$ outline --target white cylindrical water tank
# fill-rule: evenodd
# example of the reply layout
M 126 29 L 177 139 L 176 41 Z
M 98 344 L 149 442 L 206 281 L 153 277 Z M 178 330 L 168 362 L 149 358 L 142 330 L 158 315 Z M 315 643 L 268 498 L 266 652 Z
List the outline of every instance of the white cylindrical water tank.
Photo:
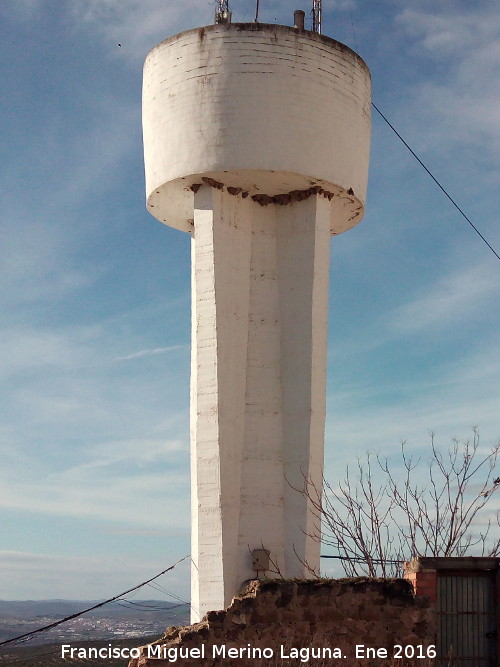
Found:
M 364 61 L 348 47 L 326 36 L 285 26 L 258 24 L 219 24 L 187 31 L 167 39 L 152 49 L 145 62 L 143 93 L 143 121 L 147 206 L 151 213 L 162 222 L 185 231 L 191 231 L 193 215 L 193 190 L 206 179 L 211 179 L 224 188 L 240 188 L 250 196 L 263 194 L 271 197 L 316 186 L 338 200 L 338 206 L 332 206 L 331 232 L 337 233 L 350 228 L 362 218 L 366 193 L 370 136 L 370 73 Z

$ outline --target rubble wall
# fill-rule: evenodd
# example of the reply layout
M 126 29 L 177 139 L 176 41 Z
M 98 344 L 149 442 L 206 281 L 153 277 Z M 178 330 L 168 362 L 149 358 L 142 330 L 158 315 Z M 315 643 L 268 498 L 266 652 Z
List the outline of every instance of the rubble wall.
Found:
M 411 583 L 402 579 L 358 579 L 290 581 L 276 580 L 250 582 L 240 595 L 236 596 L 227 610 L 209 612 L 200 623 L 185 627 L 169 628 L 163 638 L 153 644 L 141 648 L 141 656 L 130 661 L 129 667 L 165 667 L 172 664 L 182 667 L 216 667 L 243 667 L 311 665 L 361 665 L 368 667 L 390 662 L 394 659 L 403 666 L 412 656 L 419 665 L 428 664 L 428 648 L 431 652 L 435 634 L 434 608 L 429 599 L 414 597 Z

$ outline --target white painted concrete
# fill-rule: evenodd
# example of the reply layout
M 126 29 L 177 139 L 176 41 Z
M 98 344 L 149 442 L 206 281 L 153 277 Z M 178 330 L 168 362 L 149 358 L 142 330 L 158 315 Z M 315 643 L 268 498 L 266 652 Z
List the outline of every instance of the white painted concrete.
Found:
M 363 60 L 347 47 L 327 37 L 282 26 L 255 24 L 210 25 L 176 35 L 160 43 L 149 53 L 144 66 L 143 101 L 143 122 L 147 201 L 150 212 L 162 222 L 186 231 L 191 229 L 193 202 L 189 186 L 200 181 L 200 176 L 210 176 L 229 186 L 242 187 L 252 194 L 259 192 L 273 194 L 308 188 L 313 181 L 344 197 L 343 205 L 350 208 L 350 214 L 331 219 L 332 231 L 338 233 L 360 221 L 366 195 L 370 126 L 370 74 Z M 351 189 L 355 194 L 349 198 L 345 193 Z
M 235 24 L 211 26 L 176 35 L 153 49 L 146 62 L 144 80 L 144 136 L 148 209 L 161 221 L 192 233 L 192 356 L 191 381 L 192 543 L 192 620 L 227 605 L 244 581 L 254 577 L 251 550 L 269 549 L 272 569 L 284 577 L 310 577 L 306 564 L 319 569 L 319 543 L 308 535 L 315 531 L 308 500 L 294 489 L 309 479 L 320 488 L 323 459 L 330 234 L 348 229 L 361 220 L 365 196 L 369 147 L 369 73 L 363 61 L 349 49 L 328 38 L 280 26 Z M 295 190 L 306 190 L 316 184 L 322 191 L 293 197 L 285 206 L 270 200 L 265 207 L 251 199 L 253 195 L 277 195 Z
M 303 486 L 305 475 L 320 485 L 323 456 L 329 245 L 329 200 L 313 196 L 292 206 L 262 206 L 204 185 L 195 196 L 195 232 L 193 242 L 193 309 L 192 438 L 193 486 L 192 521 L 195 543 L 192 601 L 201 614 L 227 605 L 243 581 L 253 577 L 251 550 L 266 547 L 276 570 L 288 577 L 308 576 L 302 561 L 319 566 L 319 545 L 304 534 L 312 531 L 311 516 L 306 499 L 291 487 Z

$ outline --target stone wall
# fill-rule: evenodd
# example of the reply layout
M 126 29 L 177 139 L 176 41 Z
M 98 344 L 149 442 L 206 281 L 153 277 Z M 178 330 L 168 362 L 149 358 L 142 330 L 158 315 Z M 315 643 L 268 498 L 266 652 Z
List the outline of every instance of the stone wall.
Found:
M 403 659 L 405 647 L 417 647 L 415 655 L 426 654 L 427 647 L 434 642 L 434 609 L 428 598 L 414 598 L 411 582 L 400 579 L 389 580 L 361 578 L 355 579 L 293 581 L 274 580 L 250 582 L 243 592 L 235 597 L 227 610 L 209 612 L 200 623 L 180 628 L 169 628 L 163 638 L 154 644 L 142 648 L 141 657 L 130 661 L 129 667 L 162 667 L 174 664 L 181 667 L 213 667 L 220 664 L 226 667 L 261 666 L 330 665 L 334 664 L 370 666 L 388 664 L 395 655 L 395 645 L 401 645 Z M 380 652 L 369 657 L 366 647 Z M 426 665 L 429 661 L 418 659 L 419 665 Z M 396 660 L 397 664 L 404 664 L 405 660 Z

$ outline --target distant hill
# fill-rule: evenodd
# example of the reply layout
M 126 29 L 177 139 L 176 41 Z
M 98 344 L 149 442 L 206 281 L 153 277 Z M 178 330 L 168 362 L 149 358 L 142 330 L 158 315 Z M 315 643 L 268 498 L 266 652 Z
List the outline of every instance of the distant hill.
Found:
M 56 599 L 54 600 L 44 600 L 8 601 L 0 600 L 0 618 L 32 619 L 38 617 L 50 617 L 56 619 L 68 616 L 99 603 L 102 600 L 72 600 Z M 180 609 L 186 605 L 156 600 L 133 600 L 129 602 L 123 601 L 113 602 L 91 612 L 94 617 L 101 618 L 128 618 L 135 617 L 138 613 L 151 614 L 161 614 L 165 612 L 171 612 L 175 609 Z

